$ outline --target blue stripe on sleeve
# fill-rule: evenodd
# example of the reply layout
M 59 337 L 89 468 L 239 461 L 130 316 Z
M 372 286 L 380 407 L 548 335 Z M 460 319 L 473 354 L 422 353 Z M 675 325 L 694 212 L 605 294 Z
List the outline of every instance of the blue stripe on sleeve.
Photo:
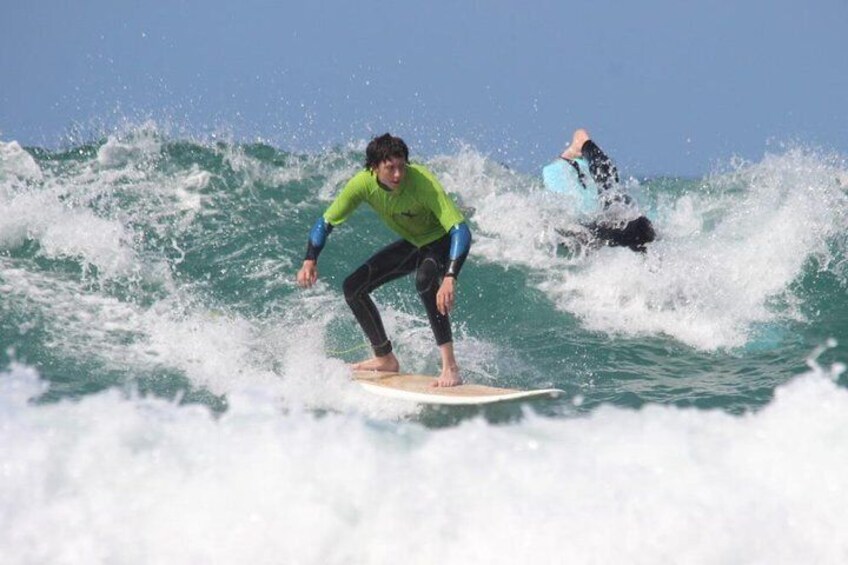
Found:
M 470 230 L 465 222 L 461 222 L 450 229 L 451 241 L 449 256 L 450 260 L 455 260 L 467 254 L 470 249 L 471 239 L 472 239 Z

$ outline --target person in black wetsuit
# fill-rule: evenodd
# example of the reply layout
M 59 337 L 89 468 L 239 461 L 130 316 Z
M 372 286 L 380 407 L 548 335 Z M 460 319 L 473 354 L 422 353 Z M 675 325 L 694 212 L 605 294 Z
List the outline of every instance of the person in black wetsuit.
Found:
M 582 157 L 588 162 L 590 172 L 597 186 L 602 210 L 608 210 L 616 204 L 631 205 L 631 199 L 619 189 L 619 177 L 617 169 L 612 161 L 590 137 L 588 132 L 581 128 L 574 132 L 571 144 L 559 156 L 567 161 Z M 647 243 L 654 241 L 656 234 L 652 224 L 646 216 L 642 215 L 636 218 L 628 219 L 603 218 L 586 225 L 593 237 L 609 246 L 620 246 L 627 247 L 634 251 L 645 252 Z

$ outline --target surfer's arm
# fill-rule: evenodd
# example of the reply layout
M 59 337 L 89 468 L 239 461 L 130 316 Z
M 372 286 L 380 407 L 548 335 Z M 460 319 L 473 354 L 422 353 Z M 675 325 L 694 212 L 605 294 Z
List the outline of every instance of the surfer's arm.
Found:
M 316 281 L 318 277 L 317 263 L 317 259 L 326 242 L 327 237 L 332 230 L 333 226 L 322 217 L 319 217 L 309 234 L 306 255 L 301 268 L 297 274 L 297 281 L 299 286 L 306 288 L 311 287 Z
M 463 221 L 453 226 L 449 232 L 451 239 L 448 268 L 446 272 L 445 277 L 457 278 L 460 271 L 469 252 L 472 239 L 471 233 L 466 222 Z
M 365 198 L 365 193 L 367 189 L 368 173 L 364 171 L 354 176 L 345 186 L 327 210 L 315 223 L 309 234 L 305 259 L 297 277 L 298 284 L 303 287 L 311 287 L 317 279 L 317 259 L 326 242 L 328 236 L 336 225 L 343 223 Z
M 310 232 L 307 244 L 307 248 L 305 260 L 317 261 L 319 255 L 326 243 L 328 235 L 332 232 L 333 226 L 323 216 L 318 218 Z
M 471 239 L 471 232 L 465 222 L 461 222 L 450 229 L 451 241 L 448 268 L 436 296 L 437 309 L 443 315 L 448 315 L 454 306 L 456 295 L 456 279 L 470 249 Z

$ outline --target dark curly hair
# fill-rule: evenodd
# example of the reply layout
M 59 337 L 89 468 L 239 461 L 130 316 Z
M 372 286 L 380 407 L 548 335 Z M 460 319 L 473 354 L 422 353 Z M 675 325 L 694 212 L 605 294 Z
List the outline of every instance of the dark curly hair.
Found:
M 366 149 L 366 154 L 365 167 L 374 170 L 381 162 L 394 158 L 403 158 L 407 163 L 409 160 L 409 151 L 407 145 L 401 138 L 392 136 L 389 132 L 372 139 Z

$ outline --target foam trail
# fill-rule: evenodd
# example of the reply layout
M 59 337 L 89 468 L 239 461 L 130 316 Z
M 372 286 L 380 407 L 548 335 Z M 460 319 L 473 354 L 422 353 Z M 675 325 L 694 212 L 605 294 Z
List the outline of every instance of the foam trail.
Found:
M 804 299 L 792 287 L 812 266 L 819 265 L 844 278 L 840 260 L 848 246 L 844 235 L 848 229 L 848 197 L 836 180 L 845 173 L 838 159 L 794 148 L 781 155 L 770 155 L 757 164 L 743 164 L 734 172 L 707 178 L 691 192 L 664 196 L 658 204 L 656 225 L 661 237 L 644 257 L 621 248 L 604 248 L 587 256 L 556 257 L 554 228 L 566 226 L 578 220 L 567 210 L 567 204 L 539 191 L 536 183 L 515 179 L 509 171 L 478 173 L 486 164 L 484 157 L 464 157 L 476 165 L 446 161 L 458 190 L 474 195 L 475 245 L 471 253 L 503 266 L 517 265 L 534 270 L 538 285 L 560 309 L 578 317 L 587 329 L 615 335 L 640 336 L 666 335 L 703 351 L 744 346 L 757 336 L 758 327 L 790 321 L 805 321 L 795 305 Z
M 650 406 L 640 411 L 605 408 L 581 419 L 547 419 L 528 416 L 520 426 L 491 426 L 478 419 L 444 431 L 428 431 L 416 425 L 386 426 L 352 415 L 330 414 L 318 418 L 301 412 L 281 413 L 274 397 L 255 391 L 231 395 L 230 409 L 217 419 L 204 408 L 106 392 L 76 401 L 45 405 L 27 403 L 45 387 L 34 370 L 16 364 L 0 375 L 0 457 L 3 462 L 0 486 L 0 550 L 6 563 L 206 562 L 390 563 L 403 554 L 411 563 L 544 561 L 552 555 L 567 556 L 569 561 L 655 563 L 672 555 L 687 562 L 840 563 L 848 549 L 842 530 L 848 497 L 848 481 L 839 470 L 848 453 L 848 392 L 832 383 L 839 370 L 818 368 L 778 389 L 773 402 L 758 413 L 736 418 L 723 413 Z M 423 527 L 439 543 L 420 543 Z

